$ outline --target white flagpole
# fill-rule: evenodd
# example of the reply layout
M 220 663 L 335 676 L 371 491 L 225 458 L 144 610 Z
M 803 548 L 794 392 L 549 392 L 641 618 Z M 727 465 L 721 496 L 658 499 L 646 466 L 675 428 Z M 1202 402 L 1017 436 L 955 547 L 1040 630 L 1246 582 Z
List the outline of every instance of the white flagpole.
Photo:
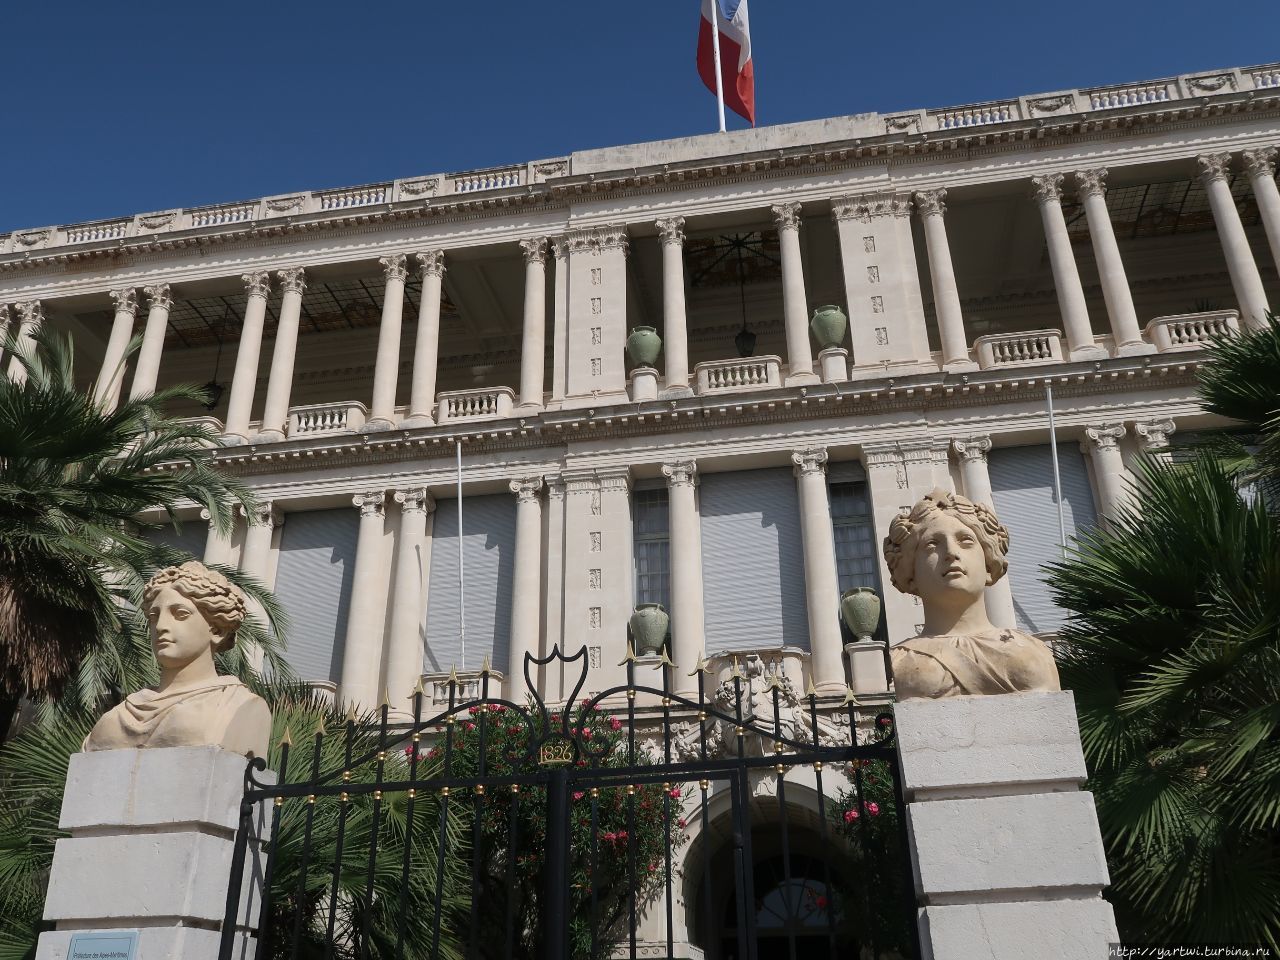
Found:
M 1065 558 L 1067 544 L 1057 446 L 1054 410 L 1051 384 L 1046 381 L 1045 385 L 1049 425 L 1051 436 L 1051 455 L 1053 472 L 1054 490 L 1060 533 L 1060 543 L 1062 552 Z
M 711 22 L 713 33 L 713 52 L 718 110 L 719 132 L 726 132 L 725 110 L 718 23 L 719 17 L 719 0 L 710 0 L 711 14 Z
M 465 672 L 466 667 L 464 561 L 463 554 L 463 515 L 462 492 L 462 466 L 461 443 L 459 438 L 456 443 L 458 541 L 459 579 L 459 608 L 461 669 Z

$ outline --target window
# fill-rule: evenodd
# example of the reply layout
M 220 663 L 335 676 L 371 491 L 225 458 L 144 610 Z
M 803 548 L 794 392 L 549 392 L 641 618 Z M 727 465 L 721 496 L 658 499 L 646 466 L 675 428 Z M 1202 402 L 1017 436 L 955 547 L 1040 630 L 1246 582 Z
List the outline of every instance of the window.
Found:
M 670 612 L 670 544 L 668 491 L 664 488 L 637 490 L 634 495 L 634 554 L 636 603 L 659 603 Z
M 868 486 L 865 481 L 831 482 L 829 490 L 839 588 L 841 593 L 854 587 L 865 586 L 880 591 L 881 587 L 874 526 Z M 847 643 L 854 639 L 841 617 L 841 630 Z M 877 640 L 884 629 L 884 619 L 882 614 L 881 626 L 877 631 Z

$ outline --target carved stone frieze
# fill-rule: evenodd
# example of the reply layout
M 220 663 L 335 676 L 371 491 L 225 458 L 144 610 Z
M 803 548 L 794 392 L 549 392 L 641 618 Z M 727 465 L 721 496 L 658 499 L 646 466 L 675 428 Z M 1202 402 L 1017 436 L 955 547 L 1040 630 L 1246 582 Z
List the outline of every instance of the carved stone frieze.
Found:
M 884 118 L 885 130 L 886 134 L 917 134 L 921 132 L 920 117 L 917 113 L 892 116 Z
M 31 248 L 39 246 L 47 242 L 51 238 L 52 231 L 48 229 L 20 232 L 15 235 L 15 241 L 19 246 L 24 247 Z
M 1234 76 L 1230 73 L 1208 75 L 1186 78 L 1185 83 L 1189 91 L 1196 93 L 1209 94 L 1236 89 L 1236 82 Z
M 285 213 L 301 209 L 305 201 L 305 196 L 301 195 L 274 198 L 266 201 L 266 207 L 268 211 L 279 213 Z
M 159 230 L 172 224 L 177 216 L 176 212 L 168 212 L 143 216 L 139 217 L 139 223 L 144 229 L 151 230 Z
M 885 192 L 832 198 L 832 218 L 838 222 L 844 220 L 856 220 L 860 222 L 869 223 L 876 219 L 891 217 L 905 218 L 910 216 L 911 208 L 909 195 Z
M 400 188 L 402 195 L 410 197 L 433 196 L 438 191 L 440 180 L 435 177 L 403 181 Z
M 1027 104 L 1030 116 L 1034 117 L 1049 114 L 1071 112 L 1075 105 L 1074 95 L 1067 93 L 1063 94 L 1028 99 Z

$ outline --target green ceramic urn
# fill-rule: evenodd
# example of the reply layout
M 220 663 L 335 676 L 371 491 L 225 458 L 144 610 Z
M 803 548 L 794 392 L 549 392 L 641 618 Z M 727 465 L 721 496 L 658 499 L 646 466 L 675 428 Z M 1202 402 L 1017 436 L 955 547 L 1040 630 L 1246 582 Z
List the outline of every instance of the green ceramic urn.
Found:
M 840 609 L 843 620 L 857 639 L 869 639 L 874 634 L 879 623 L 881 608 L 881 600 L 873 589 L 865 586 L 853 588 L 842 593 L 840 600 Z
M 636 646 L 636 654 L 640 656 L 657 655 L 662 649 L 669 625 L 669 616 L 661 604 L 655 603 L 642 603 L 636 606 L 629 623 Z
M 838 305 L 824 305 L 815 308 L 810 324 L 811 333 L 821 349 L 842 346 L 848 326 L 848 318 Z
M 626 340 L 626 350 L 634 365 L 640 367 L 650 367 L 654 366 L 662 348 L 662 341 L 654 327 L 648 326 L 635 326 Z

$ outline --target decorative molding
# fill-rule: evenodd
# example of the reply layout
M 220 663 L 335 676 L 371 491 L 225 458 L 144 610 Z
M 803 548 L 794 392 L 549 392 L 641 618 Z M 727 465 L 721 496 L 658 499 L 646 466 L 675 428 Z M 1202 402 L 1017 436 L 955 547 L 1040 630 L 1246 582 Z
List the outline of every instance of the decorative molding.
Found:
M 1170 445 L 1170 437 L 1175 432 L 1176 426 L 1172 419 L 1167 418 L 1158 420 L 1136 422 L 1133 427 L 1141 450 L 1149 452 L 1153 452 L 1165 449 Z
M 1232 91 L 1236 89 L 1236 82 L 1234 76 L 1228 72 L 1220 74 L 1185 78 L 1185 82 L 1188 90 L 1196 93 L 1209 94 L 1220 92 L 1229 87 Z
M 1062 111 L 1071 112 L 1076 104 L 1074 94 L 1067 93 L 1050 96 L 1027 99 L 1028 114 L 1033 117 L 1044 114 L 1053 114 Z
M 385 280 L 389 282 L 395 280 L 403 282 L 407 279 L 408 271 L 406 254 L 394 254 L 379 258 L 379 262 L 383 267 Z
M 545 264 L 548 244 L 546 237 L 533 237 L 519 240 L 518 243 L 522 250 L 526 265 L 533 264 Z
M 1074 179 L 1076 183 L 1077 192 L 1081 199 L 1088 197 L 1105 197 L 1106 189 L 1106 178 L 1109 171 L 1104 167 L 1074 171 Z
M 400 187 L 402 195 L 412 197 L 435 195 L 439 187 L 439 178 L 432 177 L 405 181 L 401 183 Z
M 516 495 L 518 503 L 529 503 L 538 501 L 538 495 L 544 484 L 542 477 L 536 476 L 520 478 L 509 480 L 509 490 Z
M 273 528 L 281 526 L 284 521 L 284 514 L 275 502 L 270 500 L 259 500 L 252 509 L 247 510 L 242 504 L 238 511 L 247 521 L 249 527 L 260 527 L 269 526 Z
M 245 285 L 247 296 L 251 298 L 256 296 L 266 299 L 270 294 L 271 290 L 270 279 L 268 271 L 263 270 L 244 274 L 241 278 Z
M 662 474 L 668 478 L 668 485 L 672 487 L 681 486 L 694 486 L 697 482 L 697 472 L 696 460 L 681 460 L 679 461 L 664 462 L 661 467 Z
M 41 230 L 26 231 L 15 234 L 15 241 L 19 246 L 26 247 L 34 247 L 43 244 L 49 240 L 53 232 L 50 228 Z
M 775 204 L 770 207 L 777 228 L 780 232 L 790 230 L 798 231 L 800 227 L 802 205 L 798 202 L 792 201 L 779 204 Z
M 361 520 L 372 516 L 383 517 L 385 509 L 385 490 L 376 490 L 368 492 L 357 494 L 352 497 L 352 504 L 359 509 Z
M 917 134 L 921 132 L 920 117 L 919 113 L 913 113 L 884 117 L 885 134 Z
M 566 485 L 564 479 L 558 475 L 545 475 L 544 479 L 547 489 L 549 501 L 563 501 L 566 491 Z
M 685 218 L 681 216 L 677 216 L 656 220 L 655 224 L 658 230 L 663 244 L 670 244 L 683 245 L 685 238 L 684 232 Z
M 1200 177 L 1206 184 L 1217 181 L 1225 182 L 1230 173 L 1230 164 L 1231 154 L 1225 153 L 1208 154 L 1197 156 L 1196 161 L 1200 168 Z
M 1273 147 L 1265 147 L 1252 150 L 1246 150 L 1242 152 L 1242 158 L 1249 178 L 1275 178 L 1277 149 Z
M 446 271 L 445 257 L 442 249 L 433 248 L 415 254 L 421 274 L 424 278 L 429 277 L 443 278 Z
M 19 316 L 20 327 L 24 326 L 31 330 L 38 328 L 43 323 L 44 317 L 42 304 L 40 300 L 17 301 L 13 305 Z
M 402 514 L 428 514 L 434 511 L 436 507 L 436 502 L 433 496 L 424 488 L 413 488 L 409 489 L 398 489 L 393 494 L 394 501 L 401 506 Z
M 794 473 L 798 476 L 808 474 L 825 473 L 825 465 L 828 460 L 828 453 L 826 449 L 821 447 L 812 447 L 801 450 L 792 451 L 791 460 L 795 464 Z
M 631 481 L 629 468 L 623 466 L 622 468 L 597 471 L 601 491 L 628 494 L 631 487 Z
M 1126 427 L 1121 423 L 1105 423 L 1105 424 L 1087 426 L 1083 434 L 1087 441 L 1099 450 L 1117 449 L 1119 441 L 1126 435 Z
M 265 201 L 267 210 L 277 213 L 284 213 L 300 209 L 303 205 L 305 201 L 305 196 L 301 195 L 291 195 L 293 196 L 279 197 Z
M 963 438 L 957 438 L 952 441 L 952 447 L 963 462 L 986 462 L 988 453 L 992 448 L 992 441 L 990 436 L 971 436 Z
M 568 172 L 568 163 L 564 160 L 556 160 L 533 164 L 533 168 L 536 175 L 544 179 L 564 175 Z
M 914 196 L 917 211 L 923 217 L 945 215 L 946 209 L 945 200 L 948 192 L 944 187 L 929 191 L 917 191 Z
M 136 316 L 138 305 L 136 288 L 127 287 L 109 291 L 109 295 L 114 303 L 115 314 L 127 313 L 131 316 Z
M 588 253 L 596 255 L 609 250 L 621 250 L 625 255 L 628 251 L 629 245 L 627 230 L 625 225 L 608 225 L 600 227 L 585 228 L 568 231 L 561 238 L 567 245 L 569 255 Z
M 886 192 L 832 198 L 832 217 L 834 221 L 855 220 L 860 222 L 869 223 L 876 219 L 888 217 L 907 218 L 911 213 L 910 195 Z
M 1062 196 L 1062 185 L 1064 177 L 1063 173 L 1051 173 L 1032 177 L 1032 193 L 1035 200 L 1039 203 L 1060 203 Z
M 569 241 L 564 235 L 550 238 L 551 247 L 554 257 L 559 261 L 563 261 L 568 257 L 570 250 L 570 245 Z
M 170 212 L 141 216 L 139 218 L 139 224 L 144 228 L 150 230 L 157 230 L 171 225 L 177 216 L 176 212 L 170 211 Z
M 305 268 L 298 266 L 278 270 L 277 275 L 284 292 L 301 294 L 305 291 L 306 285 Z
M 142 289 L 147 297 L 150 310 L 161 309 L 168 311 L 172 308 L 173 302 L 170 285 L 166 282 L 153 285 L 148 285 Z

